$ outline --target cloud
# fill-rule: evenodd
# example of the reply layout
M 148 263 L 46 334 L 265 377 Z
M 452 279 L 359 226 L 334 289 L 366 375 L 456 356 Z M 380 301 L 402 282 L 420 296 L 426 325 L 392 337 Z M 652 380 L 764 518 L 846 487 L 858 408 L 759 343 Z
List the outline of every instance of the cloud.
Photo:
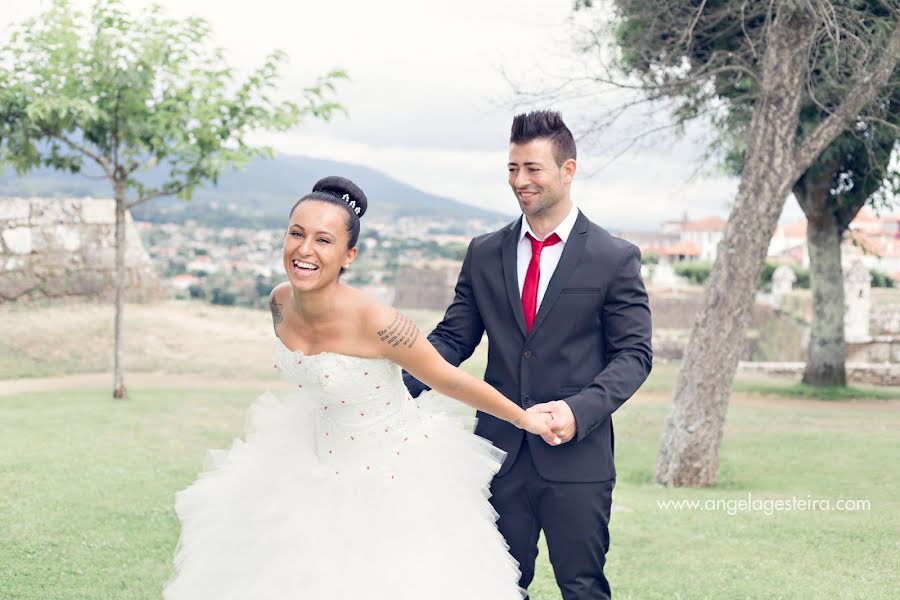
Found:
M 461 0 L 439 3 L 404 0 L 284 3 L 280 0 L 254 0 L 252 4 L 202 0 L 161 0 L 172 16 L 198 15 L 210 21 L 218 45 L 224 46 L 229 63 L 245 74 L 277 47 L 291 57 L 276 95 L 296 99 L 320 75 L 336 67 L 347 69 L 352 79 L 339 85 L 338 99 L 350 112 L 328 123 L 311 120 L 288 134 L 255 136 L 284 152 L 364 164 L 428 191 L 513 214 L 517 205 L 506 183 L 507 139 L 514 104 L 512 90 L 500 71 L 508 73 L 516 83 L 532 90 L 582 71 L 570 53 L 575 24 L 582 22 L 584 14 L 573 20 L 571 0 Z M 580 143 L 579 177 L 573 187 L 573 199 L 597 222 L 610 227 L 654 228 L 658 222 L 687 213 L 693 216 L 725 215 L 736 188 L 735 181 L 718 175 L 688 181 L 701 150 L 696 139 L 676 141 L 667 133 L 635 147 L 591 177 L 586 176 L 608 160 L 613 147 L 664 113 L 651 118 L 638 112 L 593 138 L 594 144 Z M 558 105 L 576 130 L 621 97 L 615 94 L 601 94 Z M 0 16 L 0 29 L 48 6 L 47 2 L 10 4 Z M 149 5 L 146 1 L 124 0 L 130 10 Z M 793 219 L 799 211 L 791 199 L 786 214 Z M 75 4 L 87 10 L 90 0 L 76 0 Z

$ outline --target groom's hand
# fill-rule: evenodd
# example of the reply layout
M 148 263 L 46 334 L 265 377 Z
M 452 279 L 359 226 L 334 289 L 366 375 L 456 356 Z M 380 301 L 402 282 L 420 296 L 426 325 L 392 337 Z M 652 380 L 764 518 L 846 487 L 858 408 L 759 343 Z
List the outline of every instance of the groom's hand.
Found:
M 568 404 L 564 401 L 553 401 L 535 405 L 527 410 L 530 411 L 551 414 L 552 420 L 550 424 L 551 430 L 561 439 L 562 443 L 568 442 L 575 436 L 577 428 L 576 420 L 572 411 Z

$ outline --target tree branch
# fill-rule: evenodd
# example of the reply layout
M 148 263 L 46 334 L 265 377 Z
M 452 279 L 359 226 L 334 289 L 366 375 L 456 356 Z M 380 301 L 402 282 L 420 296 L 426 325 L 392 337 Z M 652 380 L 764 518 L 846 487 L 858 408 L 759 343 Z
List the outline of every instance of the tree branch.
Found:
M 872 102 L 879 91 L 888 82 L 900 59 L 900 20 L 898 20 L 887 46 L 869 74 L 862 76 L 855 85 L 848 87 L 852 92 L 842 102 L 798 147 L 795 153 L 795 167 L 798 172 L 803 172 L 808 169 L 829 143 L 839 135 L 853 116 L 861 112 L 866 105 Z
M 125 170 L 126 175 L 129 175 L 137 171 L 155 163 L 157 159 L 155 155 L 151 155 L 147 160 L 143 161 L 135 160 L 131 162 Z
M 127 204 L 125 208 L 130 209 L 150 200 L 164 196 L 176 195 L 188 187 L 186 183 L 173 183 L 171 184 L 167 184 L 159 188 L 152 188 L 148 190 L 144 190 L 136 200 Z
M 678 43 L 678 45 L 684 44 L 686 48 L 691 46 L 693 31 L 694 31 L 706 5 L 707 0 L 703 0 L 698 8 L 694 17 L 688 28 L 684 32 Z
M 107 177 L 111 178 L 113 174 L 109 167 L 109 162 L 106 157 L 95 153 L 91 151 L 86 147 L 68 138 L 61 133 L 53 131 L 44 127 L 40 127 L 43 134 L 49 137 L 57 139 L 76 151 L 81 153 L 93 160 L 102 168 Z

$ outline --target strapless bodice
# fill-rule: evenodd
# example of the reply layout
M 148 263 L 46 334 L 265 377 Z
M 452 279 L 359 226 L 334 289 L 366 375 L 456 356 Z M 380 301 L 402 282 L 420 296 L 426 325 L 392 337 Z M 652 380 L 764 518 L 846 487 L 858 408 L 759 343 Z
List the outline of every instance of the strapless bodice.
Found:
M 333 467 L 338 472 L 343 468 L 391 471 L 388 457 L 398 455 L 406 442 L 419 431 L 421 422 L 419 405 L 409 394 L 403 382 L 401 367 L 387 359 L 358 357 L 327 352 L 311 355 L 288 349 L 280 339 L 276 338 L 275 366 L 281 378 L 296 387 L 295 401 L 309 403 L 315 414 L 316 453 L 322 462 Z

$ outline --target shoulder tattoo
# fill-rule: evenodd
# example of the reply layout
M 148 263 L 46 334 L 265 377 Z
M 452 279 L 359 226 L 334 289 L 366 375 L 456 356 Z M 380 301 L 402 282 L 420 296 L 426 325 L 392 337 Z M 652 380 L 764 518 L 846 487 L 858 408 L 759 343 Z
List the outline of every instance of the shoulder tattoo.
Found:
M 273 326 L 280 324 L 283 320 L 283 316 L 281 310 L 282 304 L 276 302 L 276 298 L 273 292 L 270 302 L 270 307 L 272 314 L 273 322 Z
M 398 311 L 393 320 L 388 326 L 377 332 L 381 341 L 395 348 L 401 345 L 408 348 L 412 347 L 418 338 L 420 332 L 414 322 L 405 315 Z

